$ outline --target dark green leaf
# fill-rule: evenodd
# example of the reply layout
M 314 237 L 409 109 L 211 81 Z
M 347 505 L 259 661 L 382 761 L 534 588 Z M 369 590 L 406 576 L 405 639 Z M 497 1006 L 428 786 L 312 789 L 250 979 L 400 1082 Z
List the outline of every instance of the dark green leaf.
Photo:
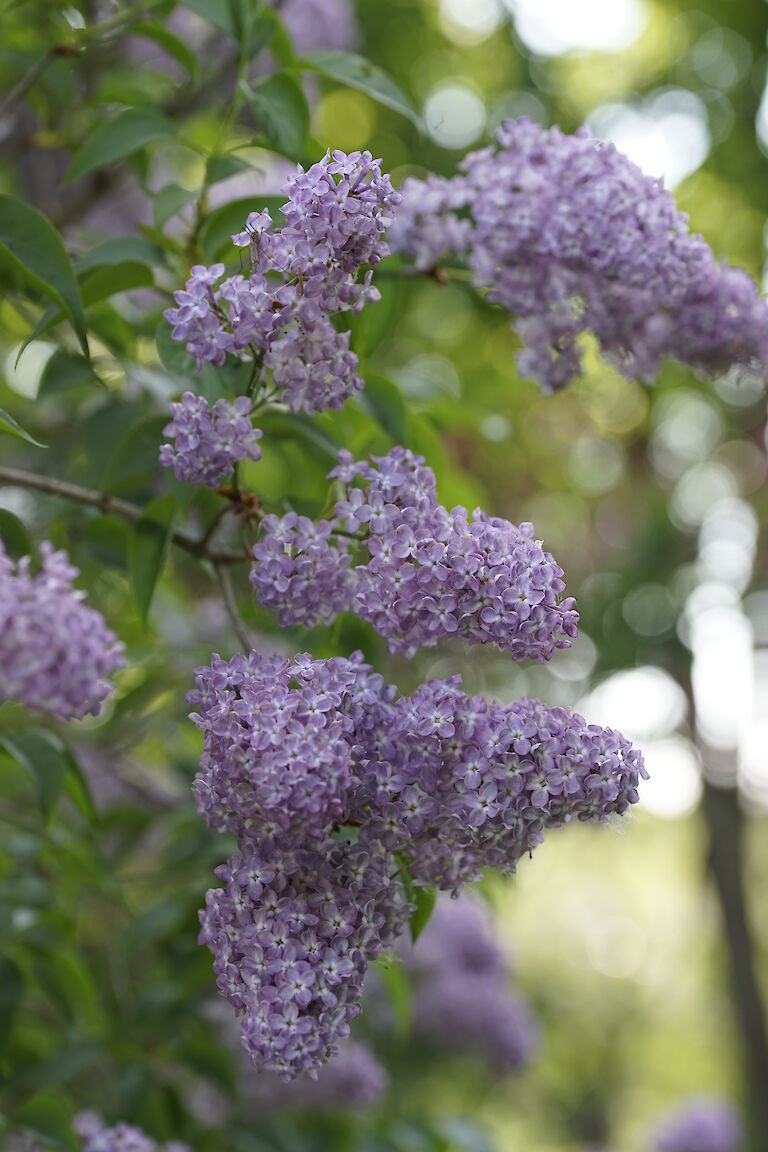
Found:
M 154 286 L 154 278 L 151 270 L 145 264 L 133 261 L 127 261 L 121 264 L 98 268 L 83 281 L 82 294 L 85 308 L 123 292 Z
M 22 973 L 14 961 L 3 956 L 0 960 L 0 1054 L 4 1051 L 9 1041 L 12 1028 L 18 1009 L 24 986 Z
M 311 52 L 298 61 L 299 66 L 327 77 L 364 93 L 374 100 L 402 114 L 412 121 L 417 127 L 421 128 L 420 118 L 404 93 L 386 72 L 366 59 L 356 54 L 332 50 Z
M 394 442 L 405 445 L 407 440 L 407 412 L 402 394 L 395 384 L 383 376 L 368 372 L 365 376 L 365 388 L 358 398 L 360 403 L 391 437 Z
M 175 497 L 167 495 L 157 499 L 147 506 L 142 517 L 135 526 L 129 545 L 129 574 L 134 597 L 142 619 L 146 621 L 155 587 L 165 563 L 177 507 Z
M 172 122 L 154 109 L 127 109 L 108 121 L 101 124 L 89 135 L 73 157 L 64 179 L 65 185 L 90 172 L 109 165 L 129 156 L 151 142 L 172 136 L 174 129 Z
M 100 382 L 94 371 L 90 361 L 84 357 L 70 353 L 62 349 L 57 349 L 47 361 L 39 384 L 38 395 L 40 397 L 62 392 L 85 385 L 94 385 L 99 386 Z
M 8 735 L 0 736 L 0 743 L 16 762 L 27 771 L 36 784 L 40 804 L 47 820 L 51 819 L 61 795 L 68 766 L 69 753 L 58 737 L 44 729 L 31 728 Z
M 178 214 L 184 207 L 195 199 L 198 193 L 195 191 L 186 189 L 176 184 L 171 183 L 162 188 L 157 194 L 154 201 L 154 218 L 157 228 L 162 228 L 170 219 Z
M 336 463 L 338 452 L 342 445 L 330 434 L 307 416 L 299 413 L 281 412 L 265 412 L 259 421 L 266 434 L 281 439 L 297 440 L 309 450 L 315 458 L 324 463 L 331 462 Z
M 150 416 L 131 426 L 114 449 L 114 438 L 108 446 L 107 463 L 102 484 L 110 490 L 149 474 L 157 467 L 159 447 L 163 436 L 163 429 L 167 422 L 167 416 Z
M 282 221 L 281 205 L 285 203 L 284 197 L 256 196 L 234 200 L 220 206 L 207 215 L 200 229 L 198 237 L 205 260 L 212 262 L 222 255 L 234 256 L 235 251 L 231 237 L 243 230 L 247 217 L 250 212 L 268 208 L 273 219 L 277 224 Z
M 194 12 L 203 17 L 213 25 L 232 39 L 235 43 L 239 43 L 242 20 L 242 14 L 238 0 L 182 0 L 182 6 Z
M 253 165 L 233 154 L 211 155 L 207 161 L 206 166 L 205 185 L 209 186 L 246 171 L 253 171 Z
M 42 448 L 46 446 L 36 440 L 21 427 L 13 417 L 2 409 L 0 409 L 0 431 L 6 432 L 35 446 Z
M 197 60 L 195 55 L 186 43 L 172 32 L 165 26 L 156 22 L 140 21 L 131 25 L 130 34 L 152 40 L 160 46 L 186 70 L 191 77 L 195 76 L 197 69 Z
M 436 889 L 431 887 L 422 887 L 412 886 L 412 898 L 415 908 L 410 920 L 410 932 L 412 941 L 414 945 L 428 923 L 434 909 L 436 898 Z
M 93 270 L 128 262 L 139 263 L 151 268 L 165 263 L 165 255 L 162 249 L 156 244 L 142 236 L 125 236 L 106 241 L 98 245 L 77 259 L 74 263 L 75 272 L 81 280 Z
M 29 1099 L 13 1113 L 14 1126 L 25 1128 L 40 1136 L 54 1142 L 57 1146 L 77 1152 L 80 1146 L 70 1122 L 70 1109 L 60 1096 L 49 1094 L 39 1093 Z
M 261 132 L 268 144 L 276 150 L 295 159 L 300 157 L 304 148 L 309 127 L 309 108 L 303 90 L 295 78 L 285 71 L 270 77 L 254 90 L 244 83 L 246 97 L 258 121 Z
M 6 552 L 14 561 L 25 555 L 29 555 L 31 551 L 31 542 L 25 526 L 19 518 L 6 509 L 0 508 L 0 537 Z
M 9 196 L 0 195 L 0 254 L 4 254 L 42 291 L 61 307 L 73 325 L 84 353 L 88 355 L 86 328 L 79 288 L 72 266 L 61 239 L 46 217 L 33 208 Z

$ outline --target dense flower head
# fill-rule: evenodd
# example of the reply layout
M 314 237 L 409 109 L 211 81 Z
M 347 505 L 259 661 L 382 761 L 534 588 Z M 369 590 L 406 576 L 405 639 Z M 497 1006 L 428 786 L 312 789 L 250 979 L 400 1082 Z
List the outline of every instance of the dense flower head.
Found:
M 35 710 L 46 712 L 62 720 L 80 719 L 89 714 L 97 714 L 103 701 L 115 690 L 110 678 L 124 663 L 123 648 L 99 612 L 84 603 L 84 593 L 72 588 L 78 572 L 63 551 L 55 551 L 47 541 L 40 546 L 42 564 L 39 572 L 33 573 L 29 556 L 13 564 L 0 541 L 0 699 L 14 699 Z
M 477 901 L 465 896 L 456 899 L 441 895 L 426 927 L 416 944 L 404 950 L 404 961 L 415 982 L 413 1001 L 414 1026 L 418 1034 L 438 1050 L 460 1053 L 473 1050 L 498 1071 L 513 1071 L 530 1060 L 537 1046 L 536 1023 L 525 1000 L 510 988 L 510 965 L 495 935 L 490 917 Z
M 644 771 L 642 758 L 619 733 L 590 724 L 569 711 L 525 700 L 506 706 L 464 694 L 458 677 L 424 684 L 411 696 L 400 696 L 355 655 L 350 660 L 267 657 L 254 651 L 198 670 L 191 700 L 206 743 L 194 789 L 199 811 L 212 827 L 235 834 L 239 851 L 218 873 L 226 886 L 209 892 L 200 939 L 214 951 L 219 988 L 241 1014 L 244 1044 L 256 1066 L 288 1075 L 320 1067 L 359 1010 L 363 976 L 371 959 L 393 945 L 409 913 L 403 880 L 404 866 L 414 884 L 432 884 L 453 893 L 488 867 L 509 871 L 541 841 L 544 831 L 574 819 L 597 820 L 624 812 L 637 798 L 637 783 Z
M 205 360 L 220 366 L 228 356 L 258 358 L 261 362 L 259 384 L 268 382 L 291 409 L 309 412 L 341 407 L 350 394 L 363 388 L 356 355 L 349 350 L 350 333 L 336 331 L 331 316 L 344 311 L 357 312 L 368 302 L 380 299 L 371 282 L 373 268 L 390 250 L 382 237 L 400 197 L 370 152 L 344 153 L 335 149 L 306 171 L 300 166 L 283 188 L 289 198 L 282 208 L 285 223 L 275 228 L 268 211 L 250 213 L 243 231 L 233 237 L 234 244 L 249 251 L 250 273 L 224 277 L 225 265 L 194 266 L 184 289 L 175 293 L 176 307 L 164 313 L 173 326 L 173 339 L 183 341 L 200 366 Z
M 576 635 L 578 617 L 571 598 L 563 598 L 562 571 L 535 536 L 532 524 L 517 526 L 476 509 L 472 519 L 461 506 L 449 511 L 438 503 L 434 475 L 422 458 L 398 446 L 386 455 L 358 464 L 347 451 L 340 452 L 338 466 L 329 474 L 345 487 L 344 497 L 336 502 L 334 518 L 315 523 L 294 514 L 264 518 L 261 537 L 253 551 L 255 562 L 250 577 L 263 605 L 277 611 L 281 625 L 328 623 L 343 609 L 357 612 L 388 640 L 390 650 L 412 655 L 421 647 L 432 646 L 445 636 L 460 637 L 474 644 L 493 643 L 516 659 L 547 660 Z M 365 563 L 353 564 L 353 545 Z M 358 477 L 363 486 L 351 485 Z
M 664 358 L 675 358 L 705 375 L 722 373 L 735 365 L 765 373 L 768 368 L 768 306 L 746 272 L 719 263 L 701 237 L 690 232 L 687 220 L 661 182 L 646 175 L 611 144 L 593 139 L 584 128 L 571 137 L 523 119 L 503 123 L 492 146 L 466 156 L 456 178 L 409 179 L 403 186 L 404 201 L 389 237 L 393 249 L 410 253 L 424 270 L 451 256 L 463 257 L 474 275 L 475 286 L 517 318 L 517 329 L 525 346 L 518 360 L 521 372 L 538 380 L 547 391 L 559 388 L 581 373 L 580 333 L 592 331 L 607 358 L 626 375 L 652 380 Z
M 211 407 L 203 396 L 186 391 L 180 401 L 171 405 L 173 420 L 164 428 L 164 434 L 172 438 L 174 443 L 161 445 L 159 460 L 163 466 L 172 468 L 177 479 L 189 483 L 203 483 L 216 488 L 224 478 L 232 475 L 236 464 L 243 459 L 258 460 L 262 454 L 258 442 L 262 434 L 260 430 L 252 427 L 250 415 L 252 405 L 249 398 L 240 396 L 231 403 L 221 398 Z
M 744 1147 L 745 1136 L 743 1126 L 736 1110 L 726 1102 L 715 1098 L 702 1097 L 689 1101 L 659 1129 L 654 1146 L 657 1152 L 737 1152 Z
M 189 1152 L 188 1146 L 176 1141 L 159 1144 L 139 1129 L 131 1125 L 121 1122 L 111 1127 L 95 1112 L 87 1111 L 79 1114 L 74 1121 L 74 1128 L 81 1141 L 82 1152 Z

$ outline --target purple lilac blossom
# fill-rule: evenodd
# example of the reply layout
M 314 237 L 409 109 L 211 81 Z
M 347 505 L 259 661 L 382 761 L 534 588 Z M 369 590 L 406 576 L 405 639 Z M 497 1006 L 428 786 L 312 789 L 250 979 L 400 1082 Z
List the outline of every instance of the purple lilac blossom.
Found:
M 240 358 L 263 358 L 259 385 L 269 383 L 291 409 L 310 413 L 342 406 L 346 398 L 363 387 L 356 355 L 349 349 L 350 333 L 337 331 L 330 318 L 338 312 L 359 312 L 365 303 L 380 299 L 371 281 L 374 266 L 390 251 L 382 237 L 400 197 L 369 152 L 346 154 L 336 149 L 306 171 L 300 166 L 283 188 L 289 197 L 282 209 L 286 223 L 275 229 L 268 211 L 250 213 L 244 231 L 233 237 L 235 245 L 249 250 L 250 274 L 224 277 L 224 264 L 194 267 L 185 289 L 174 294 L 178 306 L 164 313 L 173 326 L 173 339 L 183 341 L 200 366 L 205 360 L 221 366 L 228 354 Z
M 236 464 L 243 459 L 260 460 L 261 452 L 258 442 L 262 435 L 261 430 L 252 427 L 250 418 L 251 402 L 249 398 L 241 396 L 230 402 L 220 398 L 211 408 L 204 397 L 186 391 L 179 402 L 170 405 L 173 418 L 163 431 L 175 442 L 161 445 L 159 457 L 161 465 L 172 468 L 177 480 L 193 484 L 203 483 L 216 488 L 224 478 L 232 475 Z
M 90 714 L 96 715 L 102 703 L 115 689 L 109 678 L 124 665 L 123 648 L 99 612 L 84 603 L 85 593 L 72 588 L 78 572 L 63 551 L 55 551 L 47 541 L 40 546 L 42 565 L 40 571 L 33 575 L 29 556 L 14 564 L 6 554 L 0 541 L 0 699 L 14 699 L 33 709 L 48 713 L 62 720 L 80 719 Z
M 267 516 L 261 526 L 262 536 L 253 549 L 252 582 L 263 605 L 277 612 L 280 625 L 329 623 L 340 611 L 352 610 L 371 622 L 393 650 L 411 656 L 421 647 L 434 646 L 442 636 L 456 636 L 473 644 L 493 643 L 516 659 L 547 660 L 577 634 L 578 615 L 570 598 L 563 598 L 562 570 L 535 538 L 532 524 L 515 525 L 477 510 L 471 520 L 463 507 L 448 510 L 438 503 L 434 475 L 421 458 L 398 446 L 383 457 L 357 464 L 348 451 L 339 452 L 339 464 L 329 475 L 344 485 L 344 497 L 336 503 L 334 519 L 315 523 L 291 513 L 283 517 Z M 366 563 L 353 565 L 352 545 L 368 554 Z M 357 476 L 365 487 L 351 486 Z
M 689 230 L 688 221 L 659 180 L 647 176 L 611 144 L 591 138 L 585 128 L 570 136 L 524 119 L 503 123 L 492 146 L 466 155 L 455 178 L 408 179 L 403 185 L 403 202 L 387 238 L 394 250 L 408 252 L 425 271 L 445 258 L 463 257 L 473 274 L 475 286 L 517 319 L 517 330 L 525 346 L 519 356 L 519 370 L 552 392 L 581 374 L 580 334 L 591 330 L 608 360 L 626 375 L 651 381 L 665 358 L 677 359 L 704 375 L 719 375 L 735 365 L 764 375 L 768 369 L 768 307 L 748 273 L 718 262 L 703 239 Z
M 299 1112 L 322 1112 L 330 1110 L 366 1110 L 382 1097 L 388 1088 L 389 1079 L 385 1069 L 368 1046 L 349 1038 L 338 1045 L 338 1050 L 321 1069 L 316 1079 L 301 1077 L 288 1081 L 272 1076 L 261 1076 L 253 1084 L 253 1068 L 249 1069 L 251 1077 L 242 1087 L 241 1095 L 255 1106 L 257 1113 L 282 1111 Z
M 714 1098 L 702 1097 L 689 1100 L 658 1130 L 654 1147 L 657 1152 L 737 1152 L 744 1147 L 745 1134 L 738 1114 L 734 1108 L 725 1101 Z
M 138 1128 L 121 1122 L 112 1127 L 108 1126 L 98 1114 L 92 1111 L 85 1111 L 76 1116 L 73 1125 L 81 1141 L 82 1152 L 191 1152 L 185 1144 L 175 1141 L 159 1144 Z
M 458 677 L 423 685 L 410 697 L 400 696 L 364 663 L 360 654 L 323 661 L 302 654 L 292 661 L 254 652 L 196 670 L 195 690 L 188 696 L 206 743 L 194 789 L 199 812 L 213 828 L 235 834 L 239 851 L 217 872 L 225 887 L 209 891 L 200 938 L 214 953 L 219 988 L 241 1015 L 244 1045 L 255 1065 L 290 1077 L 303 1070 L 313 1073 L 326 1061 L 358 1012 L 368 962 L 392 946 L 407 920 L 408 905 L 400 873 L 405 859 L 412 881 L 454 892 L 489 867 L 508 872 L 541 841 L 545 830 L 573 820 L 600 820 L 625 811 L 637 798 L 638 779 L 645 774 L 642 758 L 619 733 L 590 724 L 569 711 L 525 700 L 506 706 L 464 694 Z
M 535 1021 L 525 1000 L 510 989 L 511 966 L 494 934 L 493 924 L 485 908 L 469 896 L 456 900 L 441 894 L 428 924 L 415 945 L 404 949 L 404 963 L 414 978 L 413 1006 L 414 1028 L 430 1044 L 442 1051 L 474 1051 L 499 1072 L 516 1070 L 530 1060 L 537 1046 L 538 1037 Z

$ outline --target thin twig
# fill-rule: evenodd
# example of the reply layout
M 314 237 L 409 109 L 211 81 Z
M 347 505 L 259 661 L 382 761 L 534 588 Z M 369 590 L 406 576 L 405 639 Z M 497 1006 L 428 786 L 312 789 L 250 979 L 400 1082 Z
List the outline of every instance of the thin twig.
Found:
M 247 654 L 252 650 L 253 645 L 246 626 L 239 612 L 231 580 L 231 575 L 228 569 L 216 563 L 214 567 L 222 595 L 223 601 L 238 640 Z
M 104 513 L 111 513 L 133 523 L 139 522 L 144 514 L 144 509 L 110 494 L 86 488 L 58 479 L 48 477 L 18 469 L 0 466 L 0 484 L 7 484 L 38 491 L 86 506 L 95 508 Z M 170 539 L 176 546 L 199 559 L 208 560 L 218 566 L 244 562 L 243 552 L 209 549 L 207 541 L 193 538 L 180 531 L 174 531 Z

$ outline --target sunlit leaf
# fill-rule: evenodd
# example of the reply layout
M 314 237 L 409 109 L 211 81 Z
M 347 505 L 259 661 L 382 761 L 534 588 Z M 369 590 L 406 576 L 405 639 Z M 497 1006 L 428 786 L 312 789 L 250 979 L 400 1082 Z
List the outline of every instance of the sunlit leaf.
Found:
M 101 124 L 92 131 L 74 155 L 65 175 L 64 184 L 70 183 L 88 173 L 110 165 L 133 154 L 149 143 L 173 136 L 175 131 L 173 123 L 162 114 L 152 109 L 127 109 L 108 121 Z
M 396 83 L 384 70 L 357 54 L 333 50 L 323 50 L 309 53 L 298 61 L 299 66 L 362 92 L 374 100 L 404 115 L 421 129 L 420 118 L 407 97 Z
M 309 128 L 309 107 L 303 91 L 297 80 L 287 72 L 282 72 L 270 77 L 255 89 L 244 83 L 244 91 L 249 104 L 257 119 L 261 133 L 271 147 L 293 158 L 301 157 Z

